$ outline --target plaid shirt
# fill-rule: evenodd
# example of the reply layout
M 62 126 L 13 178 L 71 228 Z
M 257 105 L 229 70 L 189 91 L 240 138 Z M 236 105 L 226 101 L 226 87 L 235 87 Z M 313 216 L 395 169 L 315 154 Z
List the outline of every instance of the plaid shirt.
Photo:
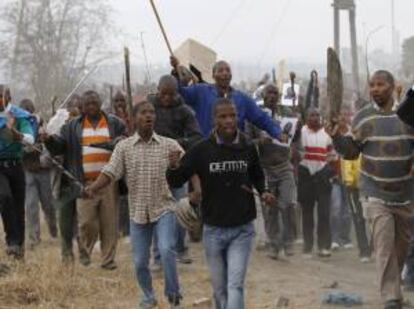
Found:
M 171 139 L 158 135 L 154 133 L 150 140 L 146 143 L 136 132 L 134 135 L 120 142 L 116 147 L 108 164 L 104 168 L 102 172 L 110 177 L 114 180 L 118 180 L 125 175 L 129 193 L 129 198 L 130 218 L 135 222 L 139 224 L 144 224 L 155 222 L 173 205 L 174 201 L 166 179 L 166 173 L 169 162 L 168 158 L 169 152 L 179 150 L 184 152 L 177 142 Z

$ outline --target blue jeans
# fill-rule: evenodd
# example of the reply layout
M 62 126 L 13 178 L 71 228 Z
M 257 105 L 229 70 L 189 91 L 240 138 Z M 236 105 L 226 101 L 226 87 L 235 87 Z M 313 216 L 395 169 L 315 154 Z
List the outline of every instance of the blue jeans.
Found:
M 345 190 L 346 190 L 345 186 L 335 181 L 332 186 L 331 201 L 331 207 L 330 218 L 332 234 L 332 241 L 337 243 L 343 245 L 347 244 L 351 242 L 350 236 L 351 224 L 351 216 Z
M 178 220 L 175 220 L 176 247 L 176 254 L 180 254 L 184 253 L 187 249 L 185 242 L 186 230 L 179 224 Z M 183 198 L 187 195 L 188 188 L 185 184 L 182 188 L 171 189 L 172 194 L 176 201 L 178 201 Z M 157 236 L 158 235 L 154 234 L 153 251 L 154 263 L 159 264 L 161 264 L 160 257 L 161 259 L 157 244 Z
M 156 301 L 152 284 L 152 279 L 149 268 L 150 252 L 153 234 L 157 234 L 158 246 L 161 258 L 160 259 L 163 267 L 165 286 L 165 295 L 169 298 L 180 298 L 179 284 L 176 266 L 175 239 L 175 215 L 171 212 L 164 214 L 156 223 L 140 224 L 130 221 L 130 233 L 136 277 L 144 295 L 143 302 L 150 304 Z
M 214 301 L 216 309 L 244 309 L 244 283 L 253 241 L 255 233 L 253 222 L 250 223 L 236 227 L 224 228 L 207 225 L 205 224 L 203 230 L 203 242 L 212 285 L 214 293 Z

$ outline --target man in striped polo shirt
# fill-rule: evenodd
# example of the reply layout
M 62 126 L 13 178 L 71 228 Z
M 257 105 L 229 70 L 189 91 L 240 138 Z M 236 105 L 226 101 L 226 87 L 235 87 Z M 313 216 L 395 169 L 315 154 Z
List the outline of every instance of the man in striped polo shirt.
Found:
M 332 186 L 330 180 L 334 176 L 333 171 L 328 162 L 333 159 L 332 155 L 332 141 L 329 135 L 325 131 L 321 124 L 321 118 L 318 109 L 314 108 L 310 108 L 307 112 L 306 119 L 306 124 L 301 131 L 300 147 L 302 151 L 301 155 L 302 159 L 299 166 L 298 173 L 298 200 L 302 208 L 303 216 L 303 229 L 304 245 L 303 252 L 305 258 L 310 258 L 313 250 L 314 234 L 314 209 L 317 204 L 317 242 L 319 251 L 318 254 L 322 257 L 329 257 L 331 254 L 330 250 L 331 244 L 330 217 L 330 202 Z
M 414 215 L 413 192 L 413 150 L 414 129 L 404 124 L 398 117 L 396 113 L 396 106 L 393 96 L 395 85 L 393 76 L 388 71 L 377 71 L 370 80 L 370 92 L 373 102 L 364 108 L 355 116 L 352 127 L 353 136 L 341 136 L 336 126 L 328 125 L 326 129 L 333 138 L 335 149 L 347 159 L 356 159 L 361 153 L 360 184 L 360 191 L 365 216 L 371 228 L 381 293 L 382 298 L 385 303 L 385 309 L 402 309 L 401 280 L 401 273 L 407 253 L 411 231 L 410 222 Z
M 125 134 L 126 128 L 123 122 L 115 116 L 105 114 L 101 109 L 102 102 L 98 94 L 94 91 L 86 91 L 82 97 L 82 115 L 72 120 L 63 127 L 59 136 L 52 136 L 46 139 L 46 145 L 53 154 L 64 154 L 64 166 L 85 184 L 92 183 L 99 175 L 102 169 L 109 161 L 112 151 L 98 146 L 111 141 Z M 116 268 L 115 257 L 117 238 L 117 228 L 116 185 L 112 183 L 109 188 L 99 193 L 91 199 L 81 198 L 81 192 L 77 192 L 77 210 L 79 230 L 80 262 L 86 266 L 90 264 L 90 256 L 98 237 L 101 241 L 102 262 L 100 267 L 110 270 Z M 63 253 L 73 256 L 73 252 Z M 77 191 L 80 188 L 72 188 Z

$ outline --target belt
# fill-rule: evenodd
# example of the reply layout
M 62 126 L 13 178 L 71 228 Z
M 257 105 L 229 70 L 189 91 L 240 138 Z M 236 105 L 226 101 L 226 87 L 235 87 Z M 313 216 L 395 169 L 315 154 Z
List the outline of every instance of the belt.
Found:
M 0 168 L 9 168 L 13 167 L 18 166 L 21 164 L 21 161 L 17 159 L 3 159 L 5 160 L 0 159 Z

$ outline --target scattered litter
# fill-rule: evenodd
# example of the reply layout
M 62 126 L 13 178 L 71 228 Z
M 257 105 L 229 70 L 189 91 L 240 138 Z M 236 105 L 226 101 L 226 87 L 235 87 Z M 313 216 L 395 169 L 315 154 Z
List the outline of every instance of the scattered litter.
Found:
M 290 300 L 288 298 L 281 296 L 278 300 L 276 304 L 276 308 L 284 308 L 289 306 L 289 302 Z
M 353 293 L 348 293 L 340 291 L 331 291 L 333 292 L 328 292 L 323 294 L 322 299 L 322 303 L 327 304 L 344 305 L 342 306 L 348 307 L 361 305 L 363 304 L 363 300 L 361 296 L 357 294 Z
M 331 284 L 323 286 L 323 288 L 328 289 L 337 289 L 339 287 L 339 283 L 336 281 L 332 282 Z
M 211 299 L 207 298 L 202 298 L 197 300 L 193 303 L 193 307 L 200 309 L 208 309 L 212 308 L 212 303 Z

